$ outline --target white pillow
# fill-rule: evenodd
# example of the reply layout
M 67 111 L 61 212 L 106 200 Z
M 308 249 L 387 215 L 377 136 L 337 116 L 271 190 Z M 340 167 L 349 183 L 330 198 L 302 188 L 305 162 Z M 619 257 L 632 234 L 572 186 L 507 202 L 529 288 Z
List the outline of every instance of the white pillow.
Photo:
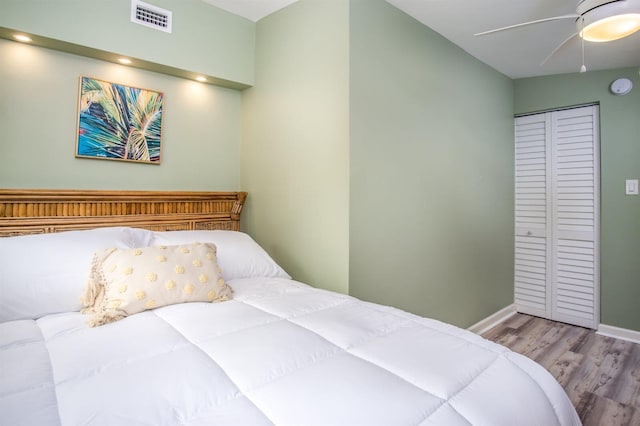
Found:
M 110 247 L 123 248 L 130 248 L 149 245 L 153 235 L 152 231 L 122 227 L 109 227 L 87 230 L 0 238 L 0 322 L 21 319 L 35 319 L 47 314 L 63 312 L 79 311 L 82 306 L 79 300 L 88 279 L 94 252 Z
M 154 232 L 153 245 L 166 245 L 187 244 L 197 241 L 205 243 L 209 242 L 215 244 L 217 248 L 218 263 L 222 271 L 223 278 L 227 281 L 235 279 L 263 277 L 291 279 L 291 277 L 268 255 L 266 251 L 253 240 L 248 234 L 236 231 L 216 230 L 195 230 L 193 231 L 174 231 Z

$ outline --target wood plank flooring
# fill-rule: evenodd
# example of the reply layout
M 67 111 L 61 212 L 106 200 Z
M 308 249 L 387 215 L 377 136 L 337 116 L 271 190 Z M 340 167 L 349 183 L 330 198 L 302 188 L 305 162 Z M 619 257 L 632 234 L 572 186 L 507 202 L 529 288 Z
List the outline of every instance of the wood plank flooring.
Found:
M 640 426 L 640 345 L 625 341 L 598 335 L 592 330 L 522 314 L 516 314 L 483 334 L 483 337 L 501 344 L 536 361 L 548 370 L 564 388 L 579 414 L 584 426 Z

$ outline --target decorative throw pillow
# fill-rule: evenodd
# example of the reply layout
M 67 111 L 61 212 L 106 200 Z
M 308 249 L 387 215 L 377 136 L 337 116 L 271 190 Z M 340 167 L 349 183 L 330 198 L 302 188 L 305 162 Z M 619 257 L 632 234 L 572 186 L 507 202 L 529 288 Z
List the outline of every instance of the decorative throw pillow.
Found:
M 112 322 L 142 311 L 172 304 L 188 302 L 217 302 L 232 299 L 232 290 L 224 280 L 216 258 L 216 245 L 209 243 L 194 243 L 181 245 L 144 247 L 129 249 L 111 248 L 95 253 L 88 283 L 81 301 L 86 308 L 81 312 L 93 315 L 89 322 L 92 327 Z

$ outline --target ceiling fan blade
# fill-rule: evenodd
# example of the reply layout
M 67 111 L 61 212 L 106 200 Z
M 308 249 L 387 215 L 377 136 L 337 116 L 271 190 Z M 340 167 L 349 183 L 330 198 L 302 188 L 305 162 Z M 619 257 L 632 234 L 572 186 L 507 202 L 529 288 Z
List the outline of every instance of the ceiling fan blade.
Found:
M 579 38 L 579 32 L 576 32 L 570 36 L 557 46 L 540 64 L 541 67 L 545 64 L 553 57 L 563 48 L 567 46 L 575 37 L 575 39 Z
M 575 14 L 570 14 L 553 17 L 536 20 L 522 23 L 508 26 L 491 30 L 478 33 L 474 34 L 474 36 L 479 36 L 491 34 L 497 32 L 511 29 L 530 25 L 538 23 L 546 22 L 550 21 L 566 19 L 577 18 L 581 15 Z

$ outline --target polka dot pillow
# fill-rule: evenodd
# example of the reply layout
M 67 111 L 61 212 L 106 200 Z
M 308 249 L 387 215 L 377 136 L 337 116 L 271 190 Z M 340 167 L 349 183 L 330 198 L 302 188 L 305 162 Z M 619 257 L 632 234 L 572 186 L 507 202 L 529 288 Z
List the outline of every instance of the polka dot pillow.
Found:
M 81 312 L 92 315 L 88 325 L 96 326 L 112 322 L 142 311 L 172 304 L 188 302 L 217 302 L 231 299 L 232 291 L 223 278 L 216 258 L 216 245 L 209 243 L 194 243 L 181 245 L 147 247 L 130 249 L 112 248 L 95 253 L 88 283 L 81 301 L 85 307 Z

